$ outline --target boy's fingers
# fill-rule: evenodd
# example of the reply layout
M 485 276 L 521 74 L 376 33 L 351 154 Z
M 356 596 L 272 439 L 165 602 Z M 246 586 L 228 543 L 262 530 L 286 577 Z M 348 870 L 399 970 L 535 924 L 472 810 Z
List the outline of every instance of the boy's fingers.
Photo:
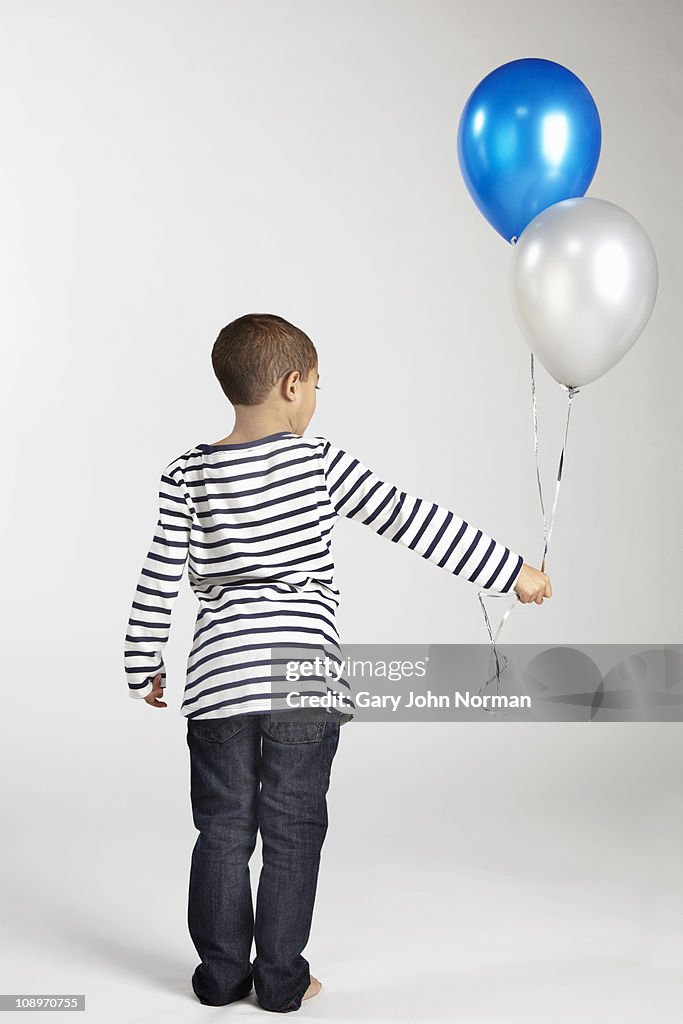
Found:
M 168 705 L 164 702 L 157 699 L 162 696 L 163 696 L 164 688 L 157 684 L 150 693 L 145 697 L 145 701 L 150 704 L 150 706 L 161 707 L 165 707 Z

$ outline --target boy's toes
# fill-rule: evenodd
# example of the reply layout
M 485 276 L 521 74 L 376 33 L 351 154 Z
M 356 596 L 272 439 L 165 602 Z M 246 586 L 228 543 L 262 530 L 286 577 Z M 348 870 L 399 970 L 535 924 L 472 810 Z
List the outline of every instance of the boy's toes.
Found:
M 311 975 L 310 978 L 310 983 L 302 998 L 302 1001 L 308 1000 L 318 995 L 322 987 L 322 985 L 320 981 Z

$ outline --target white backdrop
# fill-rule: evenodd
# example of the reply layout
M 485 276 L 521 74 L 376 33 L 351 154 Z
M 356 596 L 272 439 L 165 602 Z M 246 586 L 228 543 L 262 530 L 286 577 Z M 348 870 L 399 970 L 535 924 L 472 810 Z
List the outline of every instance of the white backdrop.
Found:
M 185 722 L 178 710 L 196 603 L 185 582 L 167 651 L 169 709 L 161 713 L 127 698 L 121 649 L 133 590 L 155 524 L 157 473 L 179 452 L 230 433 L 233 417 L 211 370 L 210 349 L 221 326 L 246 312 L 277 312 L 305 330 L 319 348 L 321 389 L 309 434 L 324 434 L 406 491 L 439 501 L 539 565 L 544 541 L 534 468 L 528 349 L 515 323 L 507 285 L 511 250 L 479 214 L 458 174 L 457 119 L 471 90 L 493 67 L 522 56 L 542 56 L 565 64 L 587 84 L 600 110 L 604 143 L 590 194 L 622 205 L 640 221 L 655 245 L 661 275 L 658 301 L 645 333 L 615 370 L 576 395 L 549 567 L 555 596 L 541 607 L 520 607 L 505 626 L 506 643 L 665 643 L 680 640 L 680 387 L 683 316 L 679 278 L 682 47 L 680 6 L 664 0 L 590 3 L 418 2 L 4 0 L 0 8 L 3 147 L 2 229 L 2 523 L 4 544 L 2 774 L 3 992 L 85 992 L 90 1020 L 205 1020 L 188 982 L 197 959 L 185 929 L 185 892 L 192 842 Z M 304 1011 L 308 1019 L 493 1022 L 678 1020 L 683 946 L 681 736 L 676 725 L 353 725 L 344 726 L 330 794 L 330 824 L 308 957 L 326 992 Z M 354 523 L 340 523 L 334 536 L 342 638 L 349 642 L 470 643 L 487 639 L 475 588 Z M 547 495 L 552 493 L 566 404 L 566 394 L 538 367 L 541 454 Z M 382 603 L 375 602 L 367 577 L 384 580 Z M 228 1012 L 259 1015 L 249 999 Z

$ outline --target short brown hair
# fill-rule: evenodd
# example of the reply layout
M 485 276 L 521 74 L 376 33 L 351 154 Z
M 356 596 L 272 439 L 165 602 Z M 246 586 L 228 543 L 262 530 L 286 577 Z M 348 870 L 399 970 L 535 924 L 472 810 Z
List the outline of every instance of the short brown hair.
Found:
M 256 405 L 263 402 L 271 389 L 288 372 L 298 369 L 302 379 L 307 380 L 309 372 L 317 365 L 318 357 L 315 347 L 309 337 L 302 331 L 281 317 L 273 314 L 258 314 L 252 313 L 240 317 L 222 328 L 212 348 L 212 365 L 222 390 L 233 405 Z

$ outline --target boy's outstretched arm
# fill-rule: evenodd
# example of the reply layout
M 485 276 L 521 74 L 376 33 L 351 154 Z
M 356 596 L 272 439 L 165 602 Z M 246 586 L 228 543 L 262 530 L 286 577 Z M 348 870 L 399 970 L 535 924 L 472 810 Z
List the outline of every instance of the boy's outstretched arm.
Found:
M 140 699 L 161 691 L 165 683 L 165 670 L 162 652 L 169 635 L 172 606 L 178 594 L 188 554 L 192 517 L 181 482 L 165 468 L 161 475 L 159 486 L 159 515 L 152 541 L 143 565 L 133 600 L 124 645 L 124 664 L 130 697 Z M 154 706 L 165 706 L 155 698 Z
M 460 576 L 478 586 L 500 593 L 507 593 L 513 590 L 525 564 L 522 556 L 457 516 L 454 512 L 432 501 L 409 495 L 396 486 L 383 480 L 351 454 L 325 440 L 323 452 L 328 495 L 338 515 L 361 522 L 389 540 L 403 544 L 447 571 Z

